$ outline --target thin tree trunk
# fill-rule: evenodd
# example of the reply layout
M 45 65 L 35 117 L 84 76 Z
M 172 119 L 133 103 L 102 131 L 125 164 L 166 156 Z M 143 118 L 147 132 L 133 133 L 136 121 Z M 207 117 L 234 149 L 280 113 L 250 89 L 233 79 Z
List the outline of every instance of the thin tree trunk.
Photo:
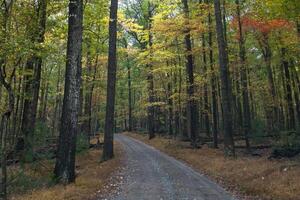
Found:
M 203 70 L 205 82 L 204 85 L 204 121 L 206 133 L 208 137 L 211 137 L 210 132 L 210 128 L 209 113 L 210 107 L 209 109 L 208 94 L 208 85 L 206 81 L 207 81 L 207 64 L 206 47 L 205 36 L 206 35 L 202 34 L 202 42 L 203 64 L 204 70 Z
M 127 77 L 128 93 L 128 131 L 130 132 L 133 130 L 132 125 L 133 127 L 132 114 L 132 93 L 131 80 L 132 82 L 131 77 L 131 64 L 129 59 L 129 55 L 127 52 L 126 56 L 127 68 Z M 126 50 L 128 47 L 126 42 L 126 44 Z
M 89 137 L 91 134 L 91 118 L 90 120 L 91 114 L 91 103 L 92 97 L 90 92 L 93 83 L 90 83 L 94 80 L 91 80 L 92 70 L 92 65 L 91 50 L 90 41 L 87 41 L 87 47 L 86 66 L 87 66 L 86 75 L 87 78 L 85 82 L 86 84 L 85 89 L 86 87 L 84 106 L 84 112 L 83 116 L 84 120 L 83 121 L 82 130 L 85 134 L 87 140 L 89 143 Z
M 55 104 L 52 122 L 52 136 L 54 136 L 57 130 L 57 126 L 58 120 L 56 120 L 60 117 L 56 116 L 59 114 L 57 114 L 59 110 L 60 98 L 60 84 L 61 70 L 61 66 L 59 65 L 58 69 L 57 80 L 56 87 L 56 91 Z
M 171 74 L 167 73 L 168 80 L 167 87 L 167 97 L 168 113 L 168 131 L 169 135 L 173 135 L 173 101 L 171 95 L 172 97 L 172 78 L 171 80 L 170 75 Z M 171 73 L 172 75 L 172 72 Z
M 117 60 L 116 50 L 117 34 L 117 16 L 118 4 L 118 0 L 111 0 L 110 12 L 109 31 L 109 53 L 108 57 L 107 88 L 106 113 L 105 121 L 104 144 L 102 159 L 104 161 L 111 159 L 114 155 L 113 148 L 113 139 L 114 125 L 115 117 L 114 119 L 115 111 L 115 92 L 116 82 Z
M 76 138 L 78 131 L 78 119 L 80 95 L 81 73 L 82 44 L 82 32 L 83 4 L 82 0 L 70 0 L 69 3 L 68 39 L 67 50 L 67 57 L 65 77 L 65 86 L 61 122 L 59 140 L 56 162 L 54 173 L 57 180 L 64 183 L 70 183 L 75 181 L 75 160 L 76 142 Z

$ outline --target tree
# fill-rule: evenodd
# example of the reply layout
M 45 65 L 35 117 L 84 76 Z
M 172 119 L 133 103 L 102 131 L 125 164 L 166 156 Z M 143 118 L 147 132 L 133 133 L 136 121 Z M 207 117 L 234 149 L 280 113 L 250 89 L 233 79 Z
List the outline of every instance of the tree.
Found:
M 83 4 L 82 0 L 70 0 L 69 3 L 68 32 L 67 57 L 66 65 L 65 82 L 64 96 L 62 112 L 60 131 L 56 162 L 54 173 L 56 178 L 61 182 L 66 183 L 75 182 L 75 162 L 76 140 L 76 136 L 78 132 L 78 125 L 79 101 L 80 95 L 81 73 L 82 44 L 82 32 L 83 10 Z
M 240 67 L 241 67 L 240 72 L 240 76 L 242 89 L 242 93 L 243 105 L 242 103 L 243 111 L 243 129 L 245 137 L 246 146 L 248 150 L 250 150 L 249 135 L 249 133 L 251 129 L 251 124 L 250 109 L 249 100 L 248 77 L 246 65 L 246 57 L 245 40 L 243 31 L 242 26 L 241 16 L 240 1 L 236 0 L 237 12 L 238 29 L 239 37 L 239 47 Z
M 153 139 L 155 136 L 155 122 L 154 124 L 155 118 L 155 109 L 156 109 L 154 105 L 155 101 L 154 86 L 153 68 L 152 61 L 152 57 L 153 49 L 152 51 L 153 41 L 152 24 L 153 10 L 152 5 L 149 0 L 147 0 L 147 5 L 146 26 L 148 33 L 148 38 L 147 42 L 143 45 L 146 45 L 148 42 L 149 48 L 149 57 L 150 61 L 146 64 L 148 71 L 147 79 L 148 85 L 148 104 L 149 104 L 147 109 L 148 113 L 148 129 L 149 139 Z
M 219 55 L 220 75 L 221 81 L 221 97 L 223 109 L 224 133 L 224 152 L 226 156 L 234 156 L 235 154 L 234 144 L 233 140 L 232 131 L 233 131 L 232 126 L 232 117 L 231 104 L 230 100 L 232 95 L 230 84 L 230 80 L 228 68 L 228 55 L 226 41 L 225 41 L 223 25 L 220 6 L 220 0 L 214 0 L 216 24 L 217 39 L 218 43 Z
M 189 23 L 189 8 L 187 0 L 182 0 L 183 6 L 186 23 L 187 28 L 185 29 L 184 36 L 186 52 L 186 61 L 187 83 L 187 89 L 188 101 L 187 105 L 188 123 L 188 129 L 189 135 L 191 138 L 191 143 L 193 147 L 196 147 L 196 143 L 198 127 L 197 126 L 198 123 L 197 106 L 195 99 L 194 93 L 195 89 L 194 80 L 194 64 L 192 52 L 192 48 L 190 30 L 188 27 Z
M 26 97 L 24 103 L 24 107 L 22 121 L 21 130 L 25 138 L 25 153 L 28 156 L 32 154 L 33 140 L 35 125 L 37 110 L 39 94 L 40 86 L 42 61 L 42 57 L 39 55 L 38 50 L 34 49 L 33 55 L 28 59 L 26 63 L 25 70 L 29 71 L 28 75 L 24 76 L 25 82 L 25 91 Z M 29 33 L 31 42 L 35 45 L 43 43 L 45 38 L 44 36 L 45 32 L 46 24 L 46 20 L 47 0 L 39 0 L 35 8 L 33 17 L 35 20 L 33 27 L 29 27 Z M 33 158 L 27 157 L 26 156 L 25 160 Z
M 102 159 L 104 161 L 111 159 L 114 155 L 113 148 L 113 138 L 114 126 L 115 118 L 114 120 L 115 108 L 115 98 L 116 82 L 117 60 L 116 50 L 117 34 L 117 16 L 118 4 L 118 0 L 111 0 L 110 10 L 109 33 L 109 44 L 108 59 L 107 82 L 107 88 L 106 107 L 105 124 L 104 141 L 104 145 Z

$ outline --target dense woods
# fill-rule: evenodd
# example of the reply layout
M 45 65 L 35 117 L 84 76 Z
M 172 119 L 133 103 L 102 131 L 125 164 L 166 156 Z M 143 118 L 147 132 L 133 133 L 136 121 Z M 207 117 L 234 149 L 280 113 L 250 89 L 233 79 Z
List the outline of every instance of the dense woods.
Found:
M 56 159 L 55 169 L 51 169 L 57 182 L 68 183 L 75 181 L 75 161 L 77 153 L 90 147 L 90 139 L 100 133 L 104 133 L 103 155 L 99 155 L 99 160 L 105 161 L 114 157 L 113 133 L 126 131 L 147 133 L 150 140 L 158 136 L 165 136 L 177 140 L 189 141 L 192 148 L 200 148 L 205 144 L 212 148 L 221 148 L 225 156 L 234 157 L 237 148 L 245 149 L 248 155 L 254 155 L 256 148 L 271 148 L 270 157 L 292 157 L 300 152 L 300 2 L 296 0 L 165 0 L 158 1 L 152 0 L 80 0 L 1 0 L 0 19 L 0 151 L 1 162 L 0 199 L 6 199 L 15 178 L 18 174 L 11 166 L 18 165 L 22 166 L 43 159 Z

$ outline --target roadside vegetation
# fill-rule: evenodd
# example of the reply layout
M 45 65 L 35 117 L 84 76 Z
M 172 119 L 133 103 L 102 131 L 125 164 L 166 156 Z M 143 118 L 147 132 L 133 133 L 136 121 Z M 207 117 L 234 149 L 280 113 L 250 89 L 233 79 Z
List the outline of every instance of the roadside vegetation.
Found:
M 20 166 L 14 166 L 9 170 L 13 170 L 16 173 L 12 176 L 17 176 L 9 189 L 10 199 L 21 200 L 41 199 L 46 200 L 67 200 L 94 199 L 101 195 L 107 195 L 112 192 L 107 189 L 113 189 L 110 185 L 116 181 L 112 179 L 120 169 L 121 165 L 122 148 L 116 143 L 116 151 L 115 158 L 107 162 L 100 162 L 99 156 L 102 152 L 101 147 L 96 147 L 89 149 L 85 149 L 78 152 L 76 163 L 76 180 L 73 184 L 67 185 L 57 184 L 53 179 L 53 168 L 56 160 L 42 160 L 27 164 L 21 168 Z M 90 145 L 97 145 L 98 140 L 93 139 Z

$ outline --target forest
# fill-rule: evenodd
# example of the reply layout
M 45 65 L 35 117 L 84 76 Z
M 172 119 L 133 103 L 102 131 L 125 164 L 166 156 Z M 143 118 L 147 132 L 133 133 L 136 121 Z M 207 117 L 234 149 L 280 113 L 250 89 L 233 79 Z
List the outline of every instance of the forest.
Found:
M 232 199 L 231 194 L 237 194 L 236 199 L 282 199 L 300 199 L 300 183 L 297 179 L 300 175 L 300 0 L 109 0 L 0 0 L 0 168 L 0 199 L 104 199 L 208 199 Z M 188 178 L 188 173 L 203 174 L 211 179 L 206 189 L 217 196 L 202 196 L 205 192 L 200 193 L 184 191 L 173 196 L 165 194 L 166 186 L 159 186 L 165 181 L 172 185 L 172 195 L 177 191 L 171 178 L 180 180 L 178 173 Z M 199 180 L 190 183 L 182 178 L 182 187 L 201 187 L 203 181 L 199 174 Z M 185 169 L 180 170 L 177 162 L 164 157 L 165 154 L 184 162 L 188 169 L 193 168 L 196 172 Z M 165 153 L 150 152 L 149 145 Z M 226 188 L 220 192 L 212 181 Z M 110 197 L 114 190 L 121 198 Z M 130 186 L 131 181 L 138 182 L 141 186 Z M 129 174 L 130 168 L 136 168 L 137 173 Z M 161 175 L 160 168 L 171 173 Z M 165 176 L 169 176 L 161 181 L 157 179 Z M 134 161 L 142 164 L 135 167 Z M 145 165 L 144 172 L 138 171 Z M 126 175 L 114 175 L 119 172 Z M 266 178 L 270 184 L 263 182 Z M 124 193 L 116 188 L 124 189 Z

